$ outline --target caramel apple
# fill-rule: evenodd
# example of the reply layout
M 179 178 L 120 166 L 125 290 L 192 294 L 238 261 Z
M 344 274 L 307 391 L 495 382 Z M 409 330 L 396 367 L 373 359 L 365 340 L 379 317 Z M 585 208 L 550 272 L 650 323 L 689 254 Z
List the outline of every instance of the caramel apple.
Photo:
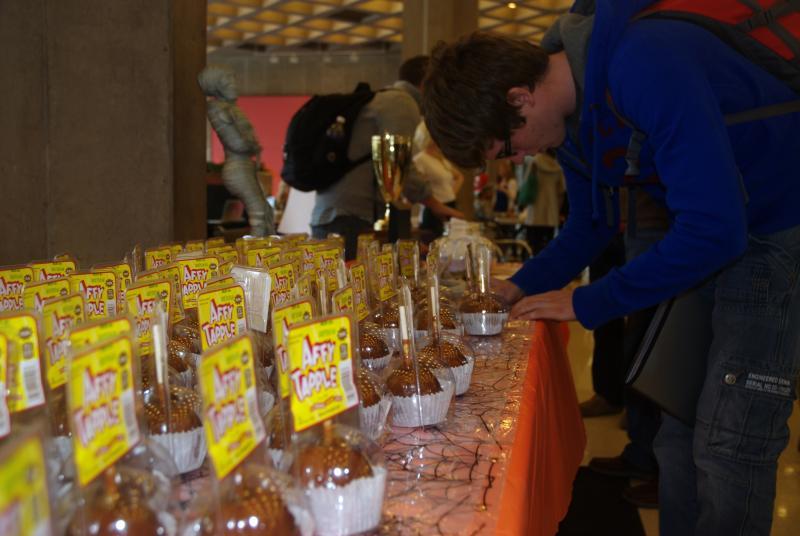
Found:
M 383 358 L 389 354 L 389 349 L 382 337 L 377 333 L 362 330 L 359 334 L 359 340 L 360 354 L 362 359 L 378 359 Z
M 300 451 L 293 465 L 299 477 L 299 481 L 303 487 L 342 487 L 359 478 L 371 477 L 373 473 L 367 458 L 360 452 L 339 438 L 334 437 L 323 440 L 322 444 L 308 446 Z
M 219 527 L 211 533 L 222 535 L 283 536 L 299 536 L 300 532 L 291 513 L 282 498 L 278 487 L 269 479 L 268 475 L 253 472 L 246 475 L 233 475 L 234 481 L 241 478 L 241 482 L 235 484 L 222 497 L 220 506 Z
M 379 403 L 381 399 L 379 386 L 375 382 L 373 378 L 366 370 L 360 369 L 356 378 L 356 385 L 360 401 L 363 407 L 370 407 Z
M 420 362 L 423 362 L 432 368 L 438 368 L 444 366 L 454 368 L 469 364 L 459 347 L 448 341 L 441 340 L 439 347 L 441 350 L 441 355 L 435 345 L 430 344 L 419 350 L 418 354 Z M 430 366 L 434 364 L 438 364 L 435 366 Z
M 390 391 L 394 396 L 405 397 L 410 397 L 417 394 L 417 380 L 413 364 L 409 361 L 404 361 L 399 367 L 392 371 L 387 380 L 387 385 Z M 435 394 L 442 391 L 441 384 L 429 367 L 422 363 L 418 363 L 420 396 Z

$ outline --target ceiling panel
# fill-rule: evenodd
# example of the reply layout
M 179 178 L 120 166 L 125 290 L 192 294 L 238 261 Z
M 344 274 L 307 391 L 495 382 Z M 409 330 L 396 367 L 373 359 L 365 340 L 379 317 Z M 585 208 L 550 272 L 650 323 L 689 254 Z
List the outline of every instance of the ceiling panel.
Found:
M 382 47 L 395 50 L 401 46 L 403 29 L 403 0 L 208 0 L 207 32 L 209 53 L 224 49 L 243 49 L 260 52 L 303 50 L 344 50 Z M 479 0 L 479 28 L 538 42 L 549 25 L 572 4 L 573 0 L 532 0 L 513 2 L 494 0 Z

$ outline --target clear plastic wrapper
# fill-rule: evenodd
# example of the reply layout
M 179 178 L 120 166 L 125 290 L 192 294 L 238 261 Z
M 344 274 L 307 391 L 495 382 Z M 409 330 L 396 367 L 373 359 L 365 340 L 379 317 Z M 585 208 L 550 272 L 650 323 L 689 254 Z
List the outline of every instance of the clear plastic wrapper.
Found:
M 474 292 L 469 293 L 464 296 L 459 306 L 459 313 L 466 333 L 470 335 L 488 336 L 500 334 L 508 318 L 509 308 L 500 297 L 491 293 L 490 284 L 491 249 L 480 244 L 475 250 L 475 276 L 476 287 Z
M 47 457 L 47 426 L 44 419 L 38 419 L 26 425 L 21 425 L 15 429 L 14 436 L 0 444 L 0 533 L 11 536 L 22 535 L 46 536 L 60 533 L 57 526 L 57 508 L 51 491 L 53 487 L 53 474 L 48 470 Z
M 77 498 L 75 511 L 67 516 L 66 534 L 73 535 L 115 533 L 123 526 L 130 534 L 176 534 L 179 521 L 173 514 L 179 510 L 170 501 L 171 484 L 178 472 L 169 454 L 157 444 L 145 439 L 145 426 L 137 382 L 138 372 L 138 358 L 135 345 L 129 336 L 120 336 L 73 350 L 68 382 L 68 389 L 77 487 L 75 491 Z
M 213 499 L 200 508 L 191 508 L 193 519 L 189 519 L 184 534 L 203 534 L 214 535 L 235 534 L 311 536 L 313 532 L 313 519 L 307 508 L 305 497 L 297 488 L 290 477 L 274 470 L 265 445 L 267 434 L 257 408 L 253 363 L 255 358 L 252 340 L 247 334 L 207 351 L 201 359 L 200 382 L 203 399 L 204 428 L 210 445 L 210 453 L 215 476 L 212 491 Z
M 387 472 L 381 451 L 376 444 L 356 429 L 347 426 L 326 421 L 316 430 L 300 435 L 293 445 L 295 455 L 290 471 L 305 494 L 316 525 L 316 534 L 323 536 L 341 536 L 364 533 L 373 529 L 380 524 L 387 477 Z
M 186 473 L 198 469 L 205 459 L 207 448 L 201 421 L 198 415 L 199 397 L 192 389 L 176 385 L 171 385 L 168 370 L 167 344 L 168 320 L 166 312 L 158 309 L 152 327 L 152 362 L 155 370 L 153 388 L 146 393 L 144 407 L 147 427 L 151 440 L 165 448 L 172 458 L 179 473 Z
M 401 354 L 399 359 L 393 361 L 386 373 L 386 384 L 392 396 L 392 425 L 404 427 L 419 427 L 438 424 L 445 421 L 456 386 L 453 372 L 447 367 L 433 369 L 418 360 L 415 347 L 412 328 L 413 306 L 410 290 L 405 284 L 402 290 L 403 303 L 400 307 Z

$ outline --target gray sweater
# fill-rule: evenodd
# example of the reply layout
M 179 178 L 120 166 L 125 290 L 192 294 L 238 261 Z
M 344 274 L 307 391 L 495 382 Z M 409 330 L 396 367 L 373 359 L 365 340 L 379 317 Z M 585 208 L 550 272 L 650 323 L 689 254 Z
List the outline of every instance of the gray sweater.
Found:
M 349 149 L 349 159 L 355 160 L 371 152 L 371 136 L 385 132 L 404 135 L 411 139 L 421 118 L 418 105 L 413 97 L 406 91 L 395 86 L 377 93 L 371 102 L 363 108 L 355 123 Z M 374 222 L 376 215 L 383 215 L 384 208 L 373 173 L 372 162 L 368 160 L 355 168 L 332 186 L 324 190 L 317 191 L 315 204 L 311 217 L 311 225 L 320 225 L 329 223 L 337 217 L 346 215 L 358 217 L 370 223 Z M 404 195 L 410 202 L 419 202 L 430 196 L 430 187 L 415 170 L 413 165 L 409 165 L 408 174 L 404 189 Z

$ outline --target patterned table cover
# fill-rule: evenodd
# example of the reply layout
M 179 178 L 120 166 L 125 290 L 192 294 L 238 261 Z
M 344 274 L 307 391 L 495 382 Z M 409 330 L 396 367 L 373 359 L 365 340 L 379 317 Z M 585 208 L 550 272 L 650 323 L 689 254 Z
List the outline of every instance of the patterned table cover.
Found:
M 466 337 L 475 352 L 475 364 L 469 391 L 453 401 L 446 424 L 426 429 L 395 428 L 386 436 L 383 450 L 389 475 L 382 524 L 372 534 L 389 535 L 473 535 L 494 533 L 507 468 L 514 440 L 533 327 L 529 322 L 511 322 L 499 337 Z M 184 504 L 209 493 L 211 488 L 207 459 L 202 469 L 184 476 L 176 499 Z

